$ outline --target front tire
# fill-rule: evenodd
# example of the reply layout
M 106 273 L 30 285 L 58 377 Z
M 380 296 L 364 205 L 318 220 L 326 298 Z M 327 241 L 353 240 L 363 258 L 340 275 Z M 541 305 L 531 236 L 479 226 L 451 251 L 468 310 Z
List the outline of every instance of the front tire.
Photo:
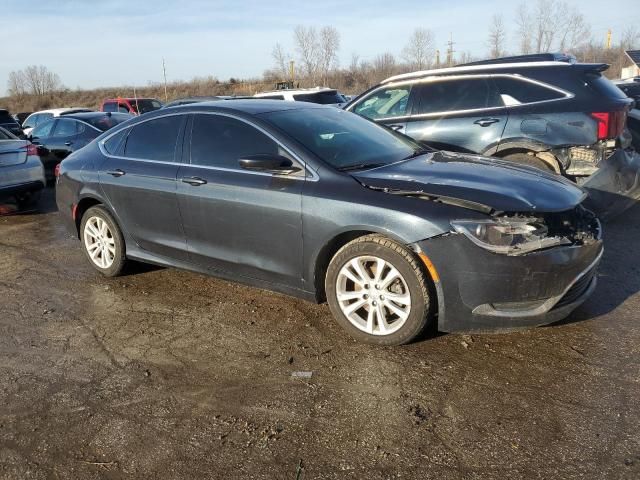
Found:
M 103 206 L 95 206 L 88 209 L 84 214 L 81 221 L 80 234 L 84 252 L 92 265 L 105 276 L 112 277 L 120 275 L 126 265 L 125 244 L 121 231 L 111 215 Z
M 329 306 L 338 323 L 358 341 L 380 345 L 399 345 L 411 342 L 422 333 L 431 319 L 429 297 L 429 280 L 422 268 L 416 255 L 401 244 L 380 235 L 368 235 L 356 239 L 342 247 L 335 255 L 329 265 L 325 282 L 325 289 Z
M 532 155 L 524 153 L 515 153 L 503 157 L 503 159 L 511 162 L 519 164 L 537 168 L 544 171 L 549 172 L 553 172 L 555 173 L 552 167 L 544 161 Z

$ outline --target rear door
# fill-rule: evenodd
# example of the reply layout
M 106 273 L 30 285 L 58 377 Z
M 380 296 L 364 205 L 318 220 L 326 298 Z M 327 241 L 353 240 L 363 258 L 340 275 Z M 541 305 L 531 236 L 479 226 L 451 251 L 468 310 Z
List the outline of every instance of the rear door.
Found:
M 238 160 L 248 155 L 263 154 L 281 154 L 299 163 L 270 136 L 245 120 L 221 114 L 193 114 L 189 149 L 190 164 L 185 163 L 180 169 L 178 176 L 178 197 L 191 259 L 195 263 L 213 270 L 300 287 L 302 275 L 302 237 L 301 192 L 305 179 L 303 165 L 299 174 L 288 176 L 248 171 L 240 168 Z
M 43 145 L 49 152 L 46 162 L 43 162 L 45 167 L 45 171 L 52 172 L 56 165 L 59 163 L 71 153 L 78 137 L 78 132 L 77 121 L 72 119 L 59 117 L 56 121 L 52 132 L 50 136 Z
M 394 85 L 384 86 L 374 91 L 362 99 L 350 109 L 353 112 L 373 120 L 399 132 L 404 133 L 406 128 L 408 119 L 411 112 L 410 101 L 412 87 L 411 83 L 402 85 Z
M 500 141 L 507 121 L 507 111 L 502 102 L 498 93 L 487 77 L 459 77 L 431 78 L 414 86 L 414 95 L 412 113 L 406 128 L 406 134 L 417 140 L 437 149 L 477 153 L 483 153 L 490 148 L 496 148 Z
M 176 178 L 181 159 L 181 147 L 186 115 L 173 114 L 151 119 L 138 124 L 107 139 L 101 146 L 106 156 L 98 168 L 101 187 L 111 206 L 127 231 L 141 248 L 151 254 L 174 259 L 187 260 L 186 242 L 180 217 L 176 192 Z

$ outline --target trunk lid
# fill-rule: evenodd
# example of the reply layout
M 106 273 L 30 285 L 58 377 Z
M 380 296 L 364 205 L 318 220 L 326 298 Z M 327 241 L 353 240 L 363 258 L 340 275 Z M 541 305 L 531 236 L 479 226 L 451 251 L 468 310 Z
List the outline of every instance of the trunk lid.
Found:
M 0 168 L 24 163 L 27 159 L 27 148 L 28 142 L 24 140 L 0 140 Z

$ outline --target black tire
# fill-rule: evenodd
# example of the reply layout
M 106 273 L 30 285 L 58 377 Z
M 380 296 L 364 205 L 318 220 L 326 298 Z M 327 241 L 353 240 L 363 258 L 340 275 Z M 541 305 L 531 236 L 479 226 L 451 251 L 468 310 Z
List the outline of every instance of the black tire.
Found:
M 41 190 L 36 190 L 27 192 L 17 195 L 16 198 L 17 205 L 20 210 L 28 209 L 33 208 L 37 205 L 40 199 L 41 195 Z
M 81 221 L 80 230 L 80 238 L 85 255 L 93 267 L 107 277 L 115 277 L 121 274 L 127 262 L 125 242 L 120 229 L 112 216 L 103 206 L 98 205 L 88 209 L 84 214 Z M 93 217 L 97 217 L 103 220 L 107 224 L 115 245 L 115 251 L 113 261 L 107 268 L 103 268 L 96 263 L 91 257 L 86 245 L 84 232 L 85 232 L 86 223 Z
M 511 162 L 523 165 L 534 167 L 544 171 L 556 173 L 553 169 L 549 164 L 542 160 L 532 155 L 524 153 L 515 153 L 503 157 L 503 159 Z
M 424 270 L 417 255 L 399 243 L 381 235 L 367 235 L 356 239 L 342 247 L 334 256 L 330 262 L 325 280 L 325 288 L 328 304 L 335 319 L 352 337 L 361 342 L 386 346 L 406 344 L 417 338 L 432 320 L 429 291 L 430 280 Z M 338 276 L 342 268 L 353 259 L 362 256 L 375 256 L 389 263 L 398 270 L 406 282 L 411 298 L 411 303 L 408 317 L 405 322 L 398 330 L 386 335 L 373 335 L 362 330 L 353 324 L 343 312 L 337 298 L 337 288 Z

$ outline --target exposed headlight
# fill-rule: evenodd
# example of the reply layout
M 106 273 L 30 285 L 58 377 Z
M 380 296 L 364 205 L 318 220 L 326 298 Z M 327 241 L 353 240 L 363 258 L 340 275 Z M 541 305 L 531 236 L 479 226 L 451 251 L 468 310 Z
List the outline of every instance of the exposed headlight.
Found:
M 458 220 L 450 222 L 457 233 L 462 233 L 477 245 L 487 250 L 497 253 L 509 255 L 520 255 L 533 251 L 560 245 L 571 243 L 567 238 L 548 236 L 548 228 L 540 218 L 503 217 L 494 219 L 482 220 Z

